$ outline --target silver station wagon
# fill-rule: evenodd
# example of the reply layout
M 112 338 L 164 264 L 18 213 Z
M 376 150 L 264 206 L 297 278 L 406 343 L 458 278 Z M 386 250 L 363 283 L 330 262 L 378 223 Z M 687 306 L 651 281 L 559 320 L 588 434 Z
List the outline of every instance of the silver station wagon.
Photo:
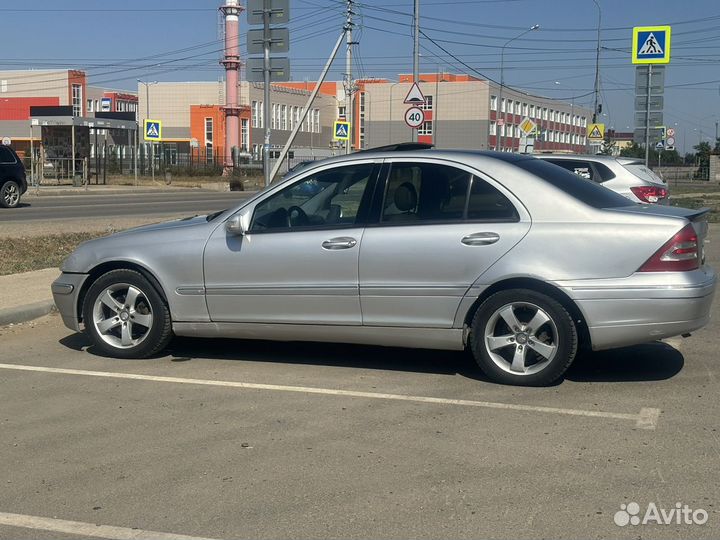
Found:
M 716 273 L 704 263 L 703 244 L 708 228 L 703 211 L 637 203 L 552 164 L 529 156 L 486 152 L 430 150 L 419 145 L 403 144 L 312 163 L 234 208 L 215 214 L 142 227 L 84 243 L 63 263 L 61 275 L 51 288 L 66 326 L 88 334 L 98 352 L 120 358 L 147 357 L 160 353 L 174 335 L 296 341 L 322 341 L 452 350 L 468 349 L 491 380 L 509 384 L 546 385 L 561 377 L 581 348 L 597 350 L 626 346 L 688 333 L 707 324 L 716 283 Z

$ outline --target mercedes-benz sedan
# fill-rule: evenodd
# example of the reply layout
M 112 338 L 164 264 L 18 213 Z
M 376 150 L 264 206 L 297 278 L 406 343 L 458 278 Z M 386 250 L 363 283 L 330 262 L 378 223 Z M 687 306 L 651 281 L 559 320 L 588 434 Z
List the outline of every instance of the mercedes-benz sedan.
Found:
M 164 349 L 173 335 L 297 341 L 324 341 L 452 350 L 468 349 L 490 379 L 509 384 L 546 385 L 561 377 L 581 348 L 599 350 L 631 345 L 688 333 L 707 324 L 716 283 L 716 273 L 704 263 L 703 242 L 708 231 L 704 211 L 631 203 L 628 199 L 552 164 L 529 156 L 484 152 L 426 150 L 402 146 L 358 153 L 311 164 L 228 211 L 134 229 L 82 244 L 62 265 L 62 274 L 51 288 L 65 324 L 76 332 L 84 329 L 100 353 L 123 358 L 154 356 Z

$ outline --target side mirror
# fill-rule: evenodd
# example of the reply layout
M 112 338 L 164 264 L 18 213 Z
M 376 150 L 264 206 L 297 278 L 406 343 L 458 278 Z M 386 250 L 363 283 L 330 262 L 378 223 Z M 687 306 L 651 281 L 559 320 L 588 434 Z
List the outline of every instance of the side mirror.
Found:
M 227 233 L 232 235 L 239 236 L 245 235 L 249 228 L 249 223 L 250 213 L 240 212 L 229 219 L 225 224 L 225 228 Z

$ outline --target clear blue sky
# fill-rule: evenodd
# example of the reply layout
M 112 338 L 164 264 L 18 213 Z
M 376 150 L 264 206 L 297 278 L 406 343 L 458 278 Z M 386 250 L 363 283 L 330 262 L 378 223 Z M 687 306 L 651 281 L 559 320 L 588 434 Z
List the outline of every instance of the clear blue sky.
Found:
M 0 8 L 3 48 L 0 69 L 75 67 L 87 70 L 92 84 L 122 88 L 136 88 L 136 78 L 156 80 L 216 80 L 224 74 L 217 62 L 222 46 L 219 40 L 218 0 L 127 0 L 113 3 L 97 0 L 37 0 L 33 3 L 5 0 Z M 593 88 L 598 10 L 592 0 L 421 0 L 421 27 L 438 45 L 422 39 L 422 69 L 486 75 L 498 81 L 501 44 L 536 23 L 542 27 L 513 42 L 505 52 L 505 83 L 538 94 L 561 98 L 575 97 L 576 104 L 591 105 Z M 634 70 L 629 57 L 632 25 L 673 24 L 673 62 L 667 67 L 665 111 L 665 124 L 678 126 L 678 143 L 688 149 L 701 138 L 713 138 L 720 113 L 720 4 L 713 0 L 657 1 L 598 0 L 602 10 L 601 97 L 605 114 L 602 121 L 620 131 L 632 129 Z M 358 39 L 355 74 L 393 78 L 412 69 L 411 0 L 360 0 L 357 7 Z M 315 80 L 344 21 L 342 0 L 291 0 L 291 53 L 293 78 Z M 336 62 L 332 79 L 340 79 L 344 63 L 344 53 Z M 247 29 L 245 17 L 241 18 L 241 33 Z M 456 55 L 468 68 L 447 54 Z

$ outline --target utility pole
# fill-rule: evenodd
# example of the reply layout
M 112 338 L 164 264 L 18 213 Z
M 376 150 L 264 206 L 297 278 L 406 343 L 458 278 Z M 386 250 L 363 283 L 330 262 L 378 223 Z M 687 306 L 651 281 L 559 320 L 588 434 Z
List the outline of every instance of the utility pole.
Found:
M 645 165 L 648 169 L 649 167 L 650 133 L 650 97 L 651 85 L 653 70 L 653 65 L 649 63 L 648 68 L 647 91 L 646 113 L 645 124 Z
M 352 72 L 352 45 L 353 47 L 352 32 L 353 26 L 352 17 L 354 14 L 352 10 L 353 6 L 353 0 L 347 0 L 346 23 L 344 27 L 346 42 L 346 62 L 345 85 L 346 107 L 346 116 L 349 126 L 348 140 L 346 141 L 345 154 L 351 154 L 353 146 L 353 134 L 355 130 L 354 122 L 354 109 L 353 105 L 354 89 L 354 84 Z
M 271 121 L 270 116 L 271 112 L 270 95 L 270 49 L 271 43 L 270 20 L 271 15 L 270 2 L 265 0 L 263 4 L 263 43 L 264 61 L 263 65 L 264 85 L 264 91 L 263 114 L 265 129 L 264 135 L 263 158 L 263 166 L 265 178 L 265 186 L 270 185 L 271 178 L 270 173 L 270 153 L 271 131 Z
M 596 55 L 595 75 L 594 90 L 594 106 L 592 120 L 593 124 L 597 122 L 599 95 L 599 69 L 600 47 L 601 19 L 601 9 L 597 0 L 593 0 L 594 3 L 598 10 L 597 38 Z
M 416 85 L 419 81 L 419 8 L 419 0 L 414 0 L 414 14 L 413 18 L 414 26 L 414 31 L 413 35 L 414 39 L 413 56 L 413 81 Z M 412 129 L 412 141 L 417 143 L 418 137 L 418 129 Z

